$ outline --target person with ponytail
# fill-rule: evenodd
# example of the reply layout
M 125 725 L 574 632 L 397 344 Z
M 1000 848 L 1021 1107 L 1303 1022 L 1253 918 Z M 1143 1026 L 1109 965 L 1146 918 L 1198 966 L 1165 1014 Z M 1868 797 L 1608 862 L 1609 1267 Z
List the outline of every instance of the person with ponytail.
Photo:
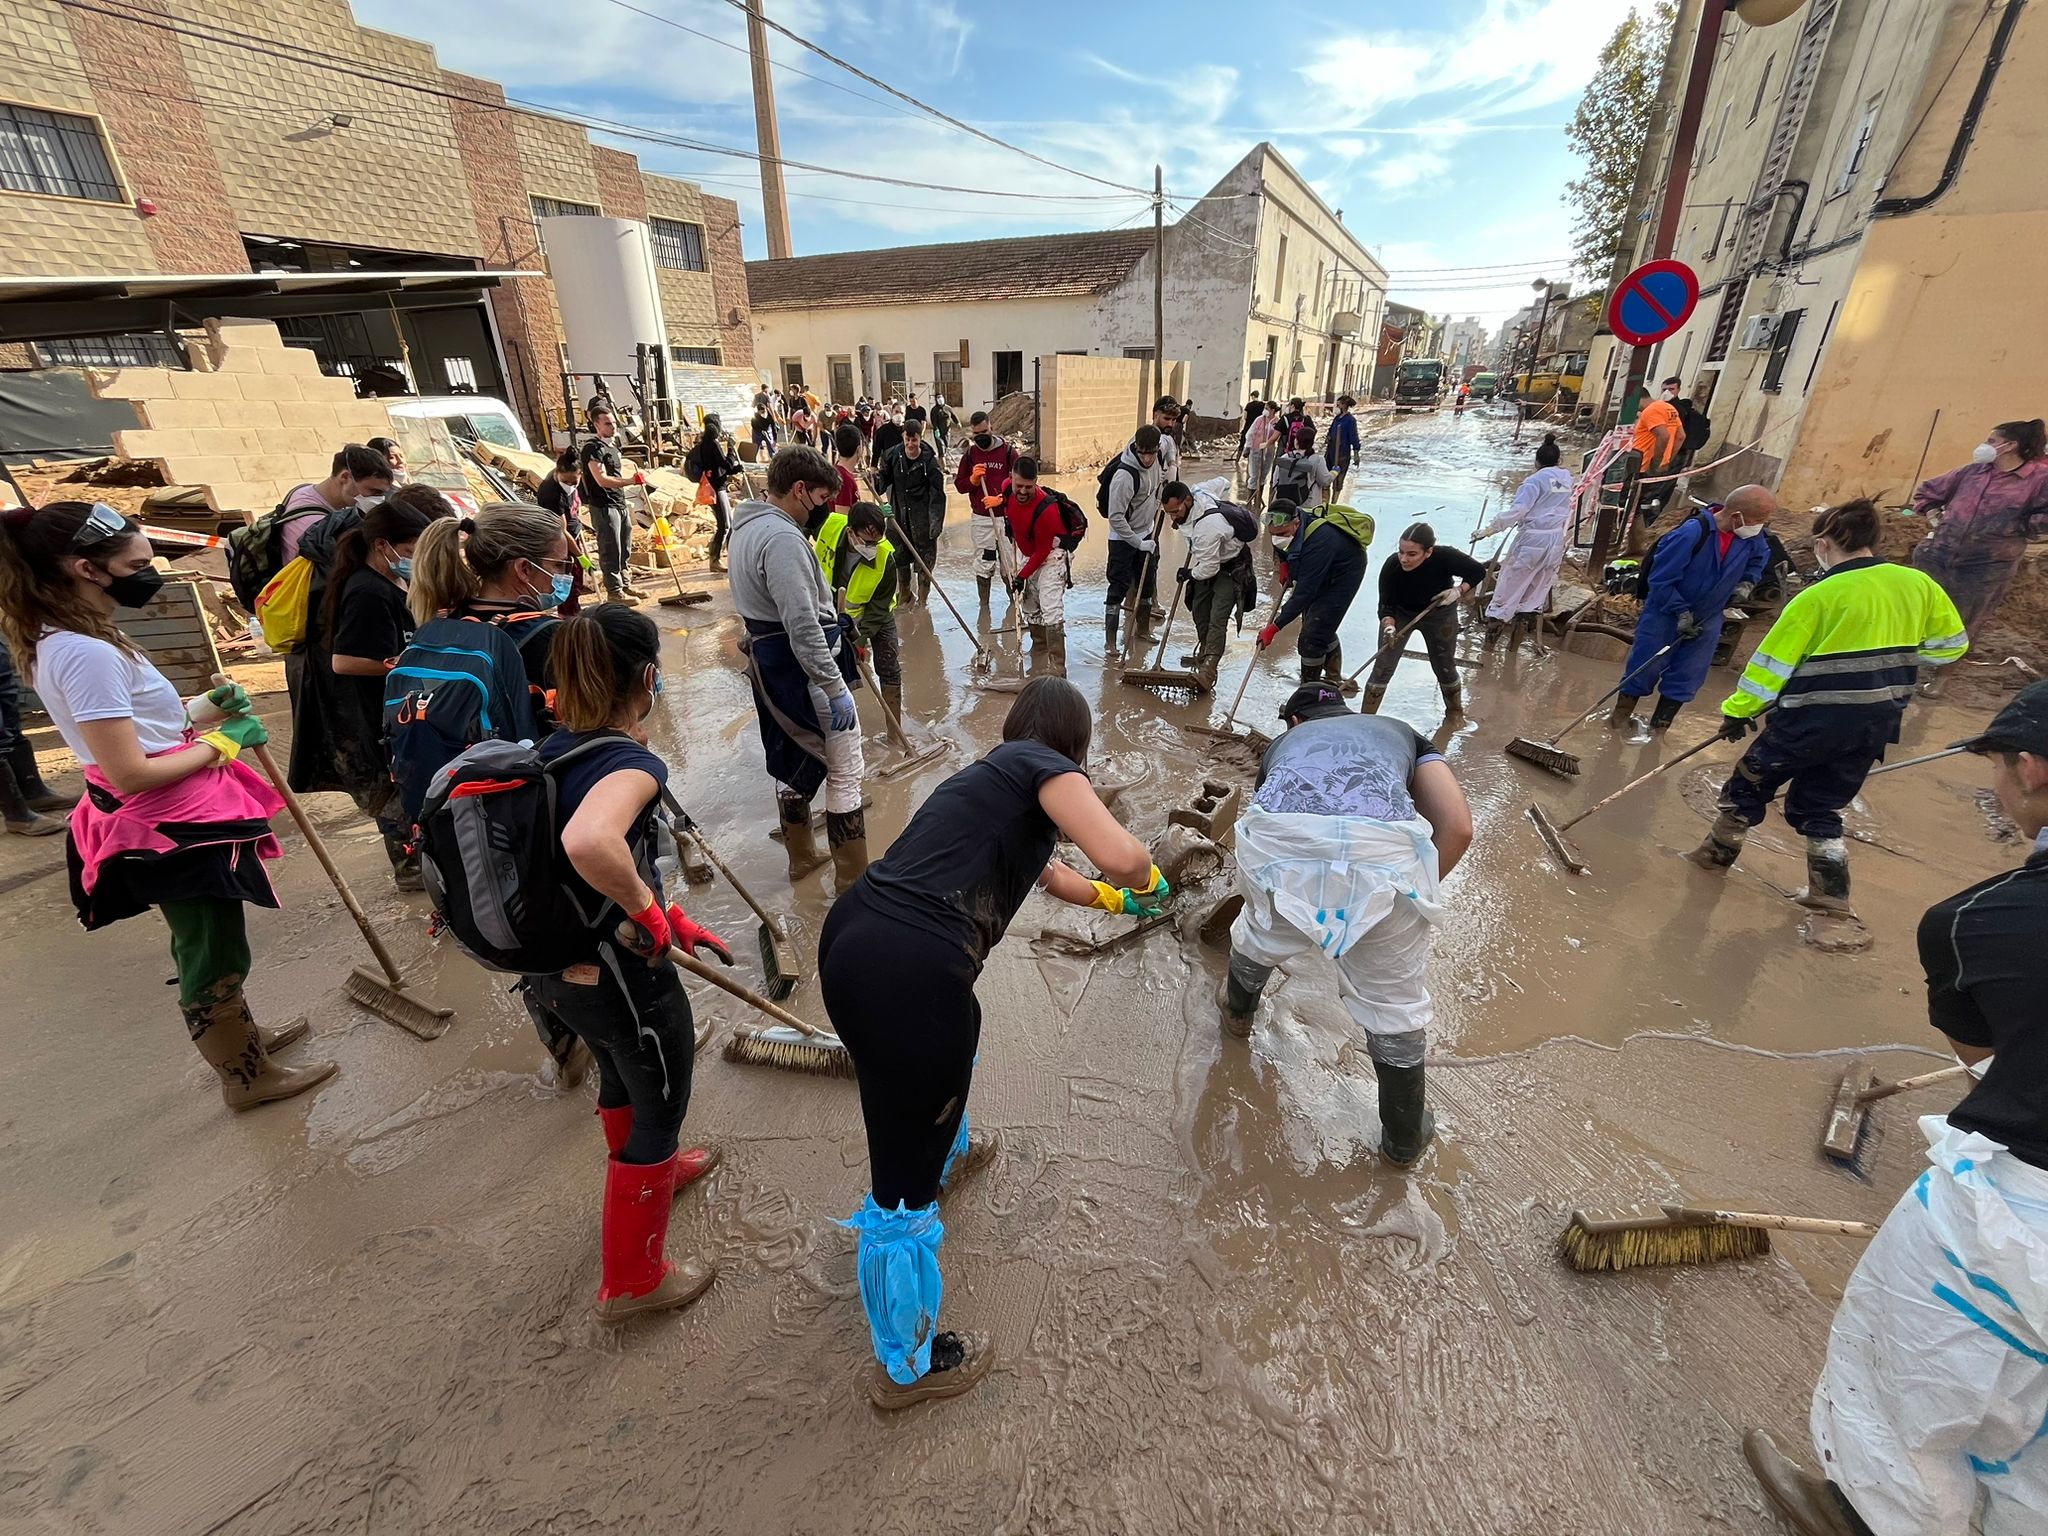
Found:
M 668 954 L 708 952 L 728 967 L 734 962 L 726 943 L 664 899 L 656 863 L 656 803 L 665 793 L 668 768 L 648 746 L 644 722 L 660 689 L 660 633 L 652 619 L 622 605 L 605 605 L 560 624 L 553 637 L 556 707 L 561 726 L 538 747 L 556 788 L 556 830 L 570 875 L 569 892 L 579 910 L 594 913 L 583 958 L 558 974 L 527 977 L 522 985 L 540 1013 L 581 1040 L 597 1063 L 600 1080 L 597 1109 L 609 1154 L 602 1206 L 602 1279 L 596 1306 L 600 1321 L 617 1322 L 637 1313 L 686 1306 L 709 1288 L 717 1269 L 707 1257 L 672 1261 L 664 1255 L 673 1196 L 719 1163 L 716 1148 L 677 1149 L 691 1090 L 695 1038 L 691 1008 Z
M 685 475 L 695 478 L 702 492 L 708 492 L 715 526 L 708 550 L 708 568 L 713 574 L 723 572 L 722 553 L 729 532 L 732 506 L 726 487 L 730 481 L 741 474 L 741 465 L 726 449 L 720 418 L 715 414 L 705 414 L 701 434 L 686 460 Z
M 294 706 L 289 783 L 299 793 L 330 791 L 345 793 L 378 827 L 398 890 L 412 893 L 423 889 L 417 854 L 409 846 L 409 828 L 398 811 L 383 723 L 384 682 L 416 628 L 405 597 L 418 538 L 434 520 L 454 520 L 455 508 L 432 486 L 416 485 L 398 489 L 339 538 L 322 608 L 309 626 L 304 682 Z
M 1934 518 L 1930 534 L 1912 551 L 1912 564 L 1934 578 L 1955 603 L 1972 638 L 1996 612 L 2013 581 L 2030 538 L 2041 533 L 2048 520 L 2048 432 L 2040 418 L 1995 425 L 1973 452 L 1971 463 L 1924 481 L 1913 494 L 1913 511 Z
M 1473 533 L 1473 543 L 1512 528 L 1518 531 L 1504 553 L 1487 610 L 1487 628 L 1482 650 L 1490 653 L 1506 627 L 1510 654 L 1517 650 L 1525 631 L 1537 633 L 1540 645 L 1539 623 L 1565 554 L 1565 530 L 1572 504 L 1572 475 L 1560 467 L 1561 452 L 1554 434 L 1546 434 L 1535 453 L 1536 470 L 1520 486 L 1513 503 L 1489 524 Z
M 395 808 L 410 841 L 432 776 L 462 751 L 480 740 L 537 741 L 553 723 L 547 702 L 553 683 L 552 646 L 561 621 L 555 610 L 573 589 L 573 557 L 561 517 L 531 504 L 505 503 L 486 507 L 473 518 L 433 520 L 418 537 L 411 560 L 407 599 L 419 627 L 387 678 L 382 711 L 396 788 Z M 551 1061 L 547 1071 L 554 1084 L 567 1089 L 579 1083 L 591 1061 L 574 1034 L 538 1010 L 528 990 L 527 1009 Z
M 217 1074 L 225 1104 L 237 1111 L 304 1092 L 335 1073 L 333 1061 L 286 1067 L 273 1054 L 307 1034 L 303 1017 L 270 1032 L 258 1028 L 243 994 L 252 963 L 244 904 L 279 905 L 264 864 L 282 854 L 268 821 L 284 804 L 270 782 L 239 755 L 268 739 L 245 691 L 230 683 L 187 701 L 113 621 L 117 609 L 144 609 L 164 583 L 140 528 L 110 505 L 69 501 L 11 510 L 0 521 L 0 630 L 84 773 L 88 792 L 71 813 L 67 852 L 72 900 L 83 925 L 91 931 L 156 907 L 169 926 L 180 1006 L 190 1041 Z

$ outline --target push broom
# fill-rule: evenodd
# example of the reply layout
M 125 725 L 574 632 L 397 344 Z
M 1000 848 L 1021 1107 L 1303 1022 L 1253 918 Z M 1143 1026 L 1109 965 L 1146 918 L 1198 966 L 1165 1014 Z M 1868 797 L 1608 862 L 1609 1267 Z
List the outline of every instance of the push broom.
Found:
M 661 551 L 676 588 L 675 594 L 658 599 L 661 606 L 685 606 L 710 602 L 711 594 L 705 591 L 687 591 L 681 582 L 678 562 L 679 542 L 674 537 L 665 515 L 656 512 L 653 518 L 653 543 Z
M 1635 1267 L 1703 1264 L 1762 1256 L 1770 1251 L 1770 1231 L 1868 1238 L 1876 1236 L 1878 1226 L 1867 1222 L 1746 1212 L 1663 1203 L 1660 1214 L 1574 1211 L 1558 1243 L 1564 1261 L 1578 1272 L 1618 1271 Z
M 1540 805 L 1531 802 L 1527 810 L 1539 834 L 1552 853 L 1570 874 L 1583 875 L 1591 872 L 1566 839 L 1566 833 L 1609 804 L 1720 742 L 1723 738 L 1717 733 L 1632 780 L 1563 824 L 1554 823 Z
M 995 658 L 982 643 L 937 579 L 922 555 L 903 532 L 892 512 L 887 520 L 887 528 L 893 543 L 907 550 L 932 591 L 937 593 L 958 623 L 977 653 L 973 666 L 975 671 L 985 675 L 973 682 L 975 687 L 995 692 L 1016 692 L 1022 689 L 1025 679 L 989 677 L 995 668 Z
M 1122 672 L 1120 681 L 1126 685 L 1143 687 L 1187 690 L 1198 693 L 1202 689 L 1194 673 L 1184 669 L 1168 669 L 1163 667 L 1163 660 L 1185 588 L 1183 583 L 1176 582 L 1174 595 L 1150 668 L 1128 668 Z
M 951 744 L 943 738 L 936 739 L 928 746 L 921 749 L 913 747 L 904 730 L 900 719 L 888 703 L 869 662 L 856 648 L 855 658 L 863 679 L 881 709 L 891 738 L 902 755 L 896 763 L 877 771 L 877 776 L 884 779 L 893 779 L 913 770 L 943 755 Z
M 1505 752 L 1560 775 L 1577 775 L 1582 767 L 1578 754 L 1562 750 L 1560 744 L 1566 736 L 1597 717 L 1602 707 L 1618 696 L 1634 677 L 1670 651 L 1679 642 L 1674 640 L 1647 658 L 1597 701 L 1590 712 L 1557 731 L 1549 741 L 1541 742 L 1518 736 L 1506 743 Z
M 1870 1106 L 1884 1099 L 1908 1091 L 1963 1077 L 1971 1071 L 1968 1066 L 1956 1065 L 1885 1084 L 1855 1069 L 1845 1074 L 1838 1082 L 1821 1137 L 1820 1150 L 1824 1156 L 1862 1175 L 1870 1139 Z
M 736 1025 L 722 1052 L 728 1061 L 772 1066 L 811 1074 L 852 1079 L 855 1075 L 851 1057 L 840 1038 L 807 1022 L 728 977 L 717 968 L 673 947 L 667 956 L 676 966 L 701 978 L 776 1021 L 776 1025 L 759 1031 Z
M 786 920 L 770 914 L 710 845 L 695 822 L 664 788 L 663 796 L 671 815 L 671 825 L 687 835 L 698 852 L 728 882 L 758 920 L 757 940 L 769 997 L 778 1001 L 790 995 L 804 978 L 802 963 L 788 936 Z

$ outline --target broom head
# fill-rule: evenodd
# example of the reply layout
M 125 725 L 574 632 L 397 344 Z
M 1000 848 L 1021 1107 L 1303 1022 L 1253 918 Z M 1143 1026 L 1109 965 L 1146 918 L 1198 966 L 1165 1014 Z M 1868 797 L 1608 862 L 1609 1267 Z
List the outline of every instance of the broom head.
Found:
M 1860 1095 L 1878 1084 L 1875 1073 L 1867 1074 L 1860 1082 L 1858 1073 L 1853 1070 L 1844 1075 L 1837 1084 L 1821 1141 L 1821 1151 L 1826 1157 L 1859 1170 L 1870 1124 L 1870 1106 L 1858 1101 Z
M 1756 1257 L 1770 1252 L 1769 1232 L 1757 1227 L 1701 1221 L 1663 1214 L 1574 1211 L 1559 1241 L 1560 1255 L 1578 1272 L 1618 1271 L 1635 1267 L 1703 1264 Z
M 793 993 L 801 978 L 800 963 L 788 941 L 768 923 L 764 921 L 757 925 L 757 935 L 765 982 L 765 993 L 771 1000 L 781 1002 Z
M 855 1075 L 852 1059 L 843 1043 L 833 1036 L 811 1037 L 786 1026 L 777 1025 L 757 1030 L 737 1025 L 727 1039 L 722 1053 L 727 1061 L 768 1066 L 816 1075 L 852 1079 Z
M 711 593 L 703 591 L 686 591 L 659 598 L 659 606 L 680 607 L 706 603 L 711 600 Z
M 1575 875 L 1585 875 L 1589 869 L 1564 840 L 1563 836 L 1540 806 L 1533 803 L 1527 808 L 1539 834 L 1553 855 L 1568 872 Z
M 356 1004 L 424 1040 L 435 1040 L 446 1031 L 453 1016 L 453 1010 L 428 1003 L 391 984 L 381 975 L 359 968 L 351 971 L 345 983 L 345 993 Z
M 1137 668 L 1125 670 L 1121 675 L 1121 681 L 1124 685 L 1196 692 L 1202 691 L 1194 672 L 1180 669 L 1164 668 Z
M 1509 754 L 1560 775 L 1578 775 L 1581 770 L 1581 760 L 1577 754 L 1548 743 L 1517 737 L 1507 743 L 1505 749 Z

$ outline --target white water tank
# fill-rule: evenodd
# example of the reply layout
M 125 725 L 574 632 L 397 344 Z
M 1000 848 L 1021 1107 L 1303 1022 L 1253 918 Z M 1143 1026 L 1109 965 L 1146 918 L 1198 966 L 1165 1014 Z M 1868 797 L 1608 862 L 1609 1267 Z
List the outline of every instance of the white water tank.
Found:
M 651 346 L 659 357 L 666 349 L 666 336 L 654 258 L 647 226 L 636 221 L 594 216 L 558 216 L 539 219 L 547 266 L 555 286 L 572 371 L 579 375 L 604 374 L 610 380 L 637 378 L 639 344 Z M 588 395 L 588 379 L 577 380 L 578 400 Z M 631 389 L 614 389 L 616 398 L 631 399 Z

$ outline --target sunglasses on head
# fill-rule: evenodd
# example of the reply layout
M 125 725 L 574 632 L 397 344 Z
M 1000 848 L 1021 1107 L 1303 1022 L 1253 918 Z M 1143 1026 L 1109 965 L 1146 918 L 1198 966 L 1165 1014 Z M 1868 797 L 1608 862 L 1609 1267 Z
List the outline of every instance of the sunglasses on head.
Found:
M 127 518 L 118 509 L 103 503 L 95 503 L 71 539 L 72 548 L 81 550 L 92 547 L 107 539 L 124 536 L 130 530 Z

